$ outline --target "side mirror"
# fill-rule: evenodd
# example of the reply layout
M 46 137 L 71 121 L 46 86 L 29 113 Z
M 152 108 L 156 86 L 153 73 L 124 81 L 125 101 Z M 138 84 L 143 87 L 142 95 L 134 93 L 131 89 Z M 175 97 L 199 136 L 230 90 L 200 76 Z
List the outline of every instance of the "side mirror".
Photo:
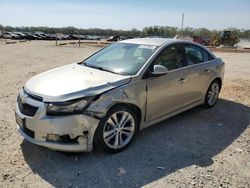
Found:
M 150 74 L 154 77 L 157 77 L 162 76 L 167 74 L 168 70 L 165 66 L 159 65 L 154 65 L 153 70 L 154 71 Z

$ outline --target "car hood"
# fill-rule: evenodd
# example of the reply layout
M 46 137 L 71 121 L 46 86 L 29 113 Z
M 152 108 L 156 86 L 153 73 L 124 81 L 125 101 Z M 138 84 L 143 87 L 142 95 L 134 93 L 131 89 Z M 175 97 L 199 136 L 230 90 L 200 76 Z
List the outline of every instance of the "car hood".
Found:
M 130 76 L 125 76 L 112 73 L 92 68 L 79 64 L 71 64 L 62 67 L 56 68 L 33 77 L 25 84 L 24 89 L 27 93 L 35 96 L 42 97 L 44 102 L 57 102 L 66 101 L 78 98 L 96 95 L 100 94 L 104 92 L 120 86 L 130 82 L 131 78 Z

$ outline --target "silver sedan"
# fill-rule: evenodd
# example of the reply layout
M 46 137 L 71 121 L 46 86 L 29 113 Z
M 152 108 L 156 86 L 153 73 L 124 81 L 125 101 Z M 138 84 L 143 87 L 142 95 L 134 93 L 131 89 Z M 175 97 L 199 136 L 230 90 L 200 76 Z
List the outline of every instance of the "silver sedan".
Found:
M 224 73 L 224 62 L 203 46 L 190 42 L 172 39 L 156 38 L 142 38 L 121 41 L 104 48 L 81 62 L 68 65 L 45 72 L 30 79 L 18 95 L 15 113 L 19 131 L 24 138 L 35 144 L 56 150 L 72 152 L 85 151 L 92 151 L 94 140 L 104 151 L 115 153 L 126 149 L 133 141 L 138 131 L 186 110 L 202 104 L 209 108 L 215 106 L 222 84 Z

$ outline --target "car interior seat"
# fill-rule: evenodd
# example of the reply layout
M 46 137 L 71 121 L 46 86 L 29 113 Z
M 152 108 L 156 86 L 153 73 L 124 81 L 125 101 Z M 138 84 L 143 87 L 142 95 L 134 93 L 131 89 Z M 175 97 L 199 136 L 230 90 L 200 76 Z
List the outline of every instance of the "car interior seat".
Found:
M 180 56 L 177 51 L 176 49 L 170 48 L 172 49 L 168 49 L 161 57 L 160 64 L 164 66 L 169 70 L 171 70 L 175 69 L 179 67 L 179 64 L 181 60 Z
M 201 62 L 202 61 L 199 57 L 199 56 L 198 52 L 197 52 L 193 50 L 189 50 L 187 53 L 187 62 L 188 60 L 187 64 L 190 65 L 196 64 Z

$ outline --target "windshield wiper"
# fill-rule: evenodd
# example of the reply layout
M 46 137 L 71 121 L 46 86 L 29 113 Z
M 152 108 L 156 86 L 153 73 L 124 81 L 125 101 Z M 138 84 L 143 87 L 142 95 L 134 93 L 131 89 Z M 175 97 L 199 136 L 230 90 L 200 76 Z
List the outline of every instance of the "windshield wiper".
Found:
M 89 65 L 85 62 L 83 62 L 84 65 L 88 67 L 94 68 L 99 70 L 104 71 L 110 72 L 116 74 L 120 74 L 112 70 L 108 69 L 104 67 L 98 66 Z
M 102 66 L 98 67 L 94 67 L 102 71 L 105 71 L 110 72 L 116 74 L 120 74 L 112 70 L 108 69 L 104 67 L 100 67 Z

